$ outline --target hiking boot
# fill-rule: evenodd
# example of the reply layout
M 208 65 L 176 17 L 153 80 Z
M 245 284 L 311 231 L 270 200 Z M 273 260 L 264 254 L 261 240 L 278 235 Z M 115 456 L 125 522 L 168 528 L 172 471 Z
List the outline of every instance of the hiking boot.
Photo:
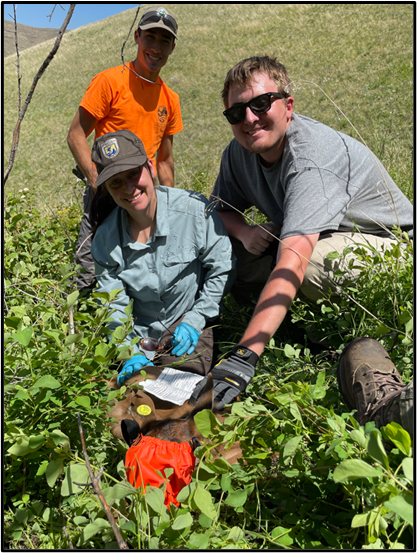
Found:
M 340 391 L 349 409 L 357 409 L 355 417 L 362 427 L 367 422 L 373 420 L 377 428 L 384 426 L 391 422 L 395 422 L 401 425 L 400 403 L 401 393 L 406 386 L 402 381 L 400 375 L 384 347 L 376 340 L 369 338 L 357 338 L 346 347 L 341 356 L 337 371 L 337 378 Z

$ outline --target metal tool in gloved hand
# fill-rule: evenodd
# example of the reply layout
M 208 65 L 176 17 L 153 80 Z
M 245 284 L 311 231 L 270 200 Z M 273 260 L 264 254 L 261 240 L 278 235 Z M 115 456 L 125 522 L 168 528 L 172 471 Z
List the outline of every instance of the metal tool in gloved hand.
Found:
M 256 364 L 259 360 L 259 356 L 251 350 L 241 345 L 236 345 L 233 349 L 229 358 L 221 360 L 212 370 L 214 394 L 214 404 L 217 404 L 217 409 L 223 409 L 225 405 L 234 401 L 241 392 L 245 390 L 253 378 Z
M 130 378 L 134 373 L 138 372 L 145 366 L 153 366 L 153 362 L 149 360 L 142 354 L 136 354 L 129 360 L 125 362 L 122 369 L 117 378 L 117 385 L 122 386 L 126 380 Z

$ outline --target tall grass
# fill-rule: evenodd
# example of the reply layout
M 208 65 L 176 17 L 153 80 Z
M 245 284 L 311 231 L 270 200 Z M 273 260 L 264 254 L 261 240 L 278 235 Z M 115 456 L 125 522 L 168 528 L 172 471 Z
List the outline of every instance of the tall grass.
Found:
M 232 137 L 230 127 L 224 119 L 220 94 L 226 73 L 239 60 L 252 55 L 275 54 L 287 68 L 293 82 L 296 112 L 312 117 L 355 137 L 355 132 L 316 85 L 320 86 L 346 114 L 407 196 L 412 200 L 413 121 L 413 5 L 406 4 L 166 4 L 175 14 L 179 23 L 179 39 L 175 50 L 160 75 L 180 96 L 185 129 L 174 138 L 176 186 L 186 188 L 200 181 L 202 193 L 209 194 L 217 174 L 222 152 Z M 7 188 L 16 190 L 26 187 L 37 192 L 40 204 L 42 195 L 53 203 L 71 196 L 74 177 L 71 172 L 74 162 L 66 144 L 66 133 L 85 90 L 94 75 L 104 69 L 121 63 L 120 50 L 135 15 L 134 9 L 72 31 L 65 35 L 58 53 L 39 84 L 22 126 L 19 148 Z M 4 133 L 5 155 L 7 160 L 17 114 L 17 82 L 14 56 L 9 56 L 4 63 Z M 50 41 L 21 53 L 22 90 L 26 93 L 38 68 L 54 43 Z M 137 50 L 131 37 L 125 51 L 125 60 L 134 59 Z

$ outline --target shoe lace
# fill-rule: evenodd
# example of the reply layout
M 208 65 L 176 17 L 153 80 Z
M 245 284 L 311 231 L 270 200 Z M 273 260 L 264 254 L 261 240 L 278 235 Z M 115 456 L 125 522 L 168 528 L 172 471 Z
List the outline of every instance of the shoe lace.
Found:
M 393 374 L 388 375 L 375 372 L 374 375 L 375 389 L 375 399 L 367 405 L 364 415 L 371 418 L 373 414 L 381 408 L 385 411 L 388 411 L 391 406 L 394 399 L 398 397 L 400 391 L 406 387 L 406 385 L 398 381 L 398 377 Z

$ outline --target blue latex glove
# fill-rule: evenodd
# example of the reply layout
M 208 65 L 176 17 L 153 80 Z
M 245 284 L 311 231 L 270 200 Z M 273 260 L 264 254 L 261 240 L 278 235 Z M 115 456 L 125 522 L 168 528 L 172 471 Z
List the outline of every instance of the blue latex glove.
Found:
M 126 380 L 130 378 L 134 373 L 138 372 L 145 366 L 153 366 L 153 363 L 146 358 L 143 354 L 137 354 L 130 359 L 126 361 L 122 369 L 117 378 L 117 385 L 122 386 Z
M 172 355 L 180 356 L 185 353 L 190 354 L 194 351 L 199 339 L 200 334 L 197 330 L 187 323 L 181 322 L 176 328 L 173 334 L 173 340 L 172 342 L 175 347 L 172 351 Z

